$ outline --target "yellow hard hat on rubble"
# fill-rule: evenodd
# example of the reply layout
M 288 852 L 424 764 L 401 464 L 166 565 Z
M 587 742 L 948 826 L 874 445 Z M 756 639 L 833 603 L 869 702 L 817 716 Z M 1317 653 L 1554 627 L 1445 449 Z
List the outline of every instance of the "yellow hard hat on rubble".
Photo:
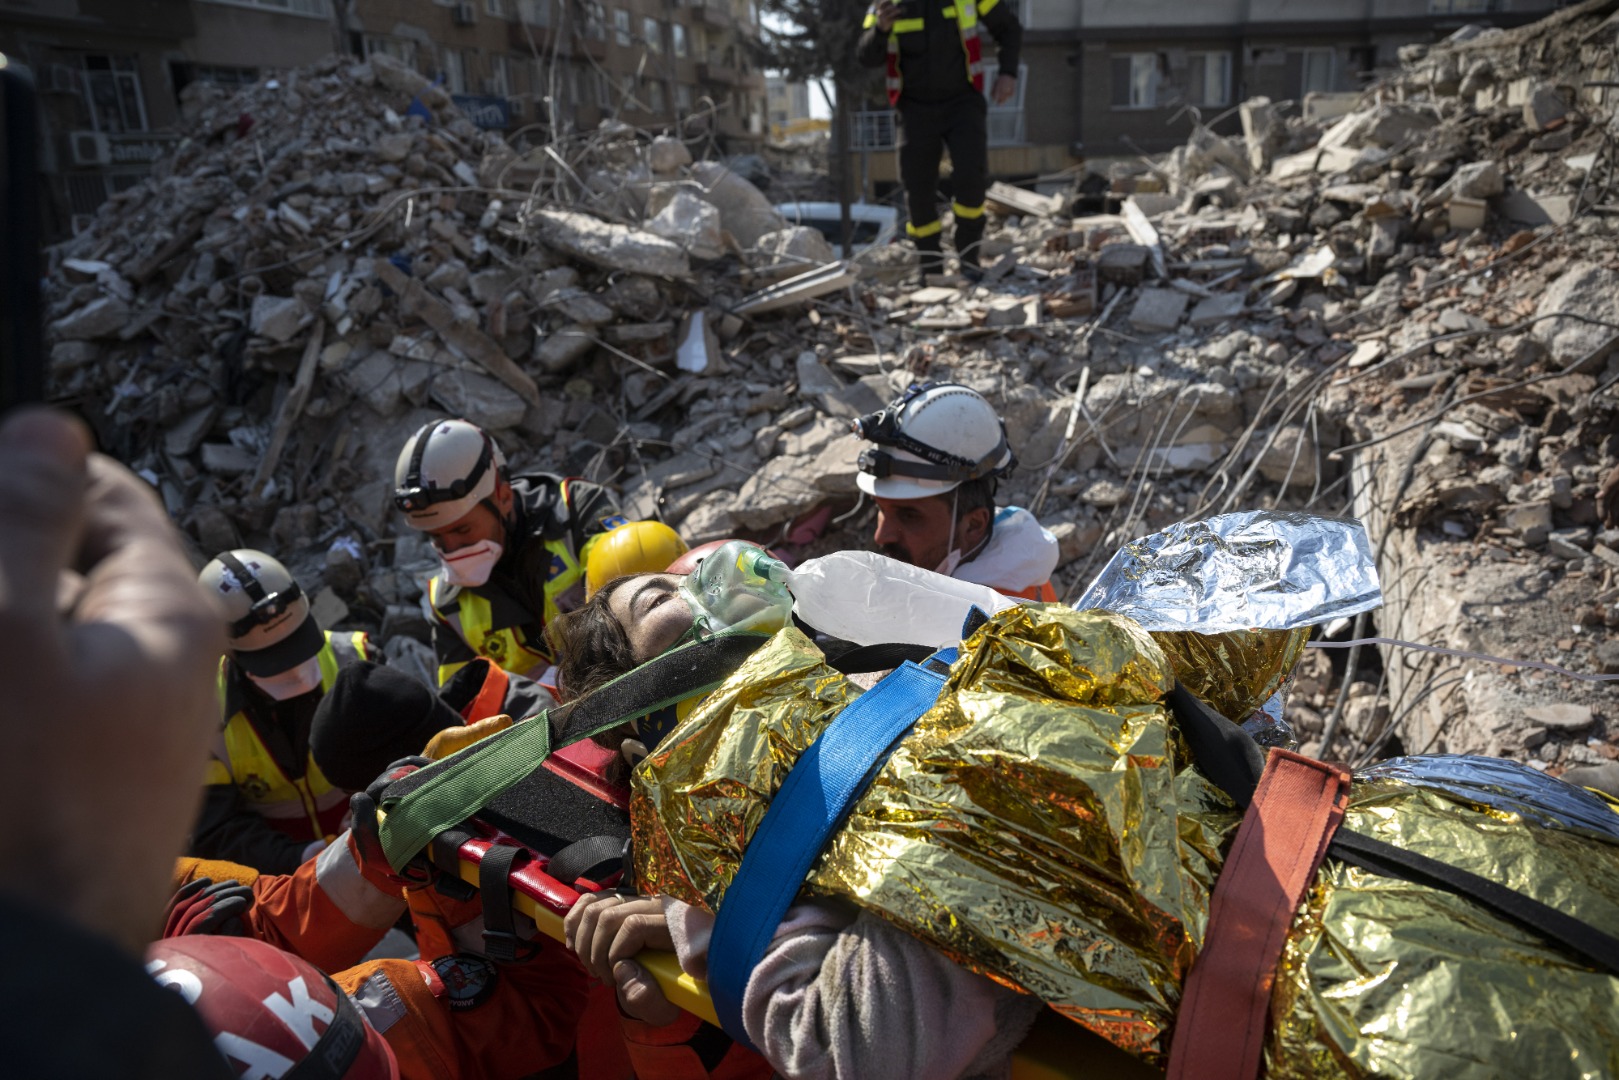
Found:
M 591 595 L 608 582 L 618 577 L 633 574 L 662 572 L 676 559 L 687 551 L 688 547 L 674 530 L 662 522 L 648 520 L 628 522 L 616 527 L 597 539 L 589 554 L 586 565 L 586 595 Z

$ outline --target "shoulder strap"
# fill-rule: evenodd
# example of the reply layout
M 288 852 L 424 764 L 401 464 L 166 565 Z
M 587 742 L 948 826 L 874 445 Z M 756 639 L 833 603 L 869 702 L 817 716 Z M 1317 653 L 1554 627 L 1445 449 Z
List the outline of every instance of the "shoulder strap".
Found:
M 812 866 L 893 747 L 936 700 L 946 677 L 940 671 L 906 662 L 840 712 L 793 765 L 749 843 L 741 865 L 727 890 L 716 920 L 709 951 L 709 987 L 715 1010 L 726 1031 L 740 1043 L 751 1045 L 742 1024 L 742 998 L 749 979 Z M 955 649 L 937 655 L 947 663 L 955 657 Z
M 1258 1076 L 1268 1014 L 1271 987 L 1293 915 L 1311 884 L 1347 803 L 1351 777 L 1332 766 L 1280 749 L 1272 750 L 1236 838 L 1214 887 L 1206 941 L 1186 978 L 1166 1080 L 1253 1080 Z

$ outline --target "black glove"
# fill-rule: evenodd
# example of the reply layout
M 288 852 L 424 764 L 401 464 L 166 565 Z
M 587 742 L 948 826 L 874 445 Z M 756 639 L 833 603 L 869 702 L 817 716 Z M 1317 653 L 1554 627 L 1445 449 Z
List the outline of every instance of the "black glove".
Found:
M 395 762 L 364 791 L 355 793 L 350 799 L 351 829 L 355 852 L 362 874 L 381 889 L 385 884 L 397 889 L 417 889 L 433 883 L 436 871 L 424 857 L 418 855 L 400 871 L 395 871 L 388 861 L 381 840 L 376 806 L 387 787 L 402 777 L 432 762 L 422 757 L 408 757 Z
M 162 937 L 167 938 L 193 934 L 228 936 L 249 936 L 243 918 L 255 902 L 251 887 L 229 879 L 218 882 L 203 876 L 190 881 L 177 892 L 168 905 Z

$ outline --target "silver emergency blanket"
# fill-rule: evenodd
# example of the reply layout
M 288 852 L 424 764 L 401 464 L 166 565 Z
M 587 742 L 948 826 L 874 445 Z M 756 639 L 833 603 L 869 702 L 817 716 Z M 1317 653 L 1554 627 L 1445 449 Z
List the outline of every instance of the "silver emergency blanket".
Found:
M 1371 610 L 1383 603 L 1374 554 L 1363 525 L 1358 521 L 1291 512 L 1251 511 L 1182 522 L 1122 546 L 1073 607 L 1078 610 L 1100 608 L 1132 618 L 1150 631 L 1188 630 L 1206 634 L 1249 629 L 1289 630 Z

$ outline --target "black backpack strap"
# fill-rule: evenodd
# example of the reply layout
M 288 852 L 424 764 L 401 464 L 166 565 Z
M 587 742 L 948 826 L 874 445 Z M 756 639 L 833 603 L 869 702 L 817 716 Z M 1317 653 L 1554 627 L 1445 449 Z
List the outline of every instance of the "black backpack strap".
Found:
M 538 953 L 540 947 L 521 938 L 516 933 L 510 876 L 518 857 L 527 858 L 527 852 L 516 847 L 496 843 L 488 848 L 479 864 L 479 893 L 484 923 L 483 939 L 485 956 L 498 963 L 510 963 L 528 960 Z
M 1247 809 L 1264 768 L 1265 754 L 1248 733 L 1191 693 L 1178 680 L 1167 700 L 1180 732 L 1189 744 L 1195 763 L 1201 772 L 1237 803 L 1239 809 Z

